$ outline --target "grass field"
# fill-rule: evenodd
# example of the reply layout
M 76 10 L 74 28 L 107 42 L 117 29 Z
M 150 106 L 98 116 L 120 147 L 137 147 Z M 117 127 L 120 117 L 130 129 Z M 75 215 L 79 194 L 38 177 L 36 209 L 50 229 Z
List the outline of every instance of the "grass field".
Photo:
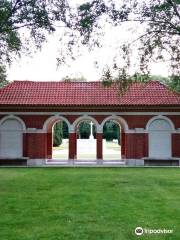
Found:
M 143 239 L 180 239 L 180 173 L 178 168 L 0 168 L 0 240 L 94 240 L 120 240 Z M 136 226 L 153 229 L 173 229 L 174 233 L 163 235 L 146 235 L 138 237 L 133 233 Z

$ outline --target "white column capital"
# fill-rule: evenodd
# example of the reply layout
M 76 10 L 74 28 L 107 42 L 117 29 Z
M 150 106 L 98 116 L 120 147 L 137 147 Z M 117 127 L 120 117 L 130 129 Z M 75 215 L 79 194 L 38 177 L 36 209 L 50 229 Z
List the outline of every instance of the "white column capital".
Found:
M 98 125 L 97 127 L 97 131 L 95 132 L 99 133 L 103 133 L 103 129 L 101 125 Z
M 72 123 L 69 127 L 69 133 L 75 133 L 75 131 L 76 133 L 75 128 L 73 124 Z

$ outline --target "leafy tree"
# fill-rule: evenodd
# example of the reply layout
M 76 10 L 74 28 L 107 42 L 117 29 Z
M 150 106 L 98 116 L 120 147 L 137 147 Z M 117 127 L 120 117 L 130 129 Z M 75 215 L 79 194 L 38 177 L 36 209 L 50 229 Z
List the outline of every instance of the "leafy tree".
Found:
M 63 137 L 64 139 L 68 139 L 69 137 L 68 125 L 64 122 L 63 123 Z
M 12 53 L 21 54 L 21 51 L 25 48 L 27 51 L 27 47 L 33 42 L 36 47 L 40 49 L 42 42 L 44 42 L 46 38 L 46 33 L 51 33 L 55 31 L 55 21 L 63 21 L 64 16 L 68 7 L 66 1 L 46 0 L 48 1 L 40 0 L 10 0 L 2 0 L 0 3 L 0 51 L 1 59 L 5 58 L 4 59 L 9 62 L 12 57 Z M 26 36 L 22 35 L 23 32 L 20 32 L 25 29 Z
M 48 34 L 55 32 L 55 24 L 59 21 L 64 28 L 63 22 L 66 22 L 66 15 L 69 9 L 67 1 L 61 0 L 22 0 L 1 0 L 0 3 L 0 64 L 1 66 L 11 62 L 14 57 L 20 57 L 22 53 L 30 54 L 35 45 L 36 48 L 41 48 L 42 44 L 46 39 Z
M 0 88 L 6 85 L 8 82 L 6 79 L 6 72 L 5 67 L 0 65 Z
M 140 42 L 139 50 L 140 56 L 140 69 L 143 70 L 143 66 L 145 66 L 153 56 L 157 59 L 164 59 L 163 51 L 167 51 L 166 52 L 170 58 L 171 62 L 170 64 L 173 69 L 179 67 L 180 55 L 179 43 L 180 37 L 180 0 L 153 0 L 145 1 L 133 0 L 129 0 L 118 2 L 111 0 L 110 1 L 94 0 L 86 3 L 79 6 L 78 11 L 78 20 L 75 26 L 79 29 L 80 33 L 84 36 L 85 43 L 89 43 L 90 39 L 94 36 L 95 33 L 100 33 L 96 30 L 99 28 L 102 28 L 100 20 L 102 19 L 102 16 L 106 16 L 106 21 L 107 21 L 114 26 L 118 26 L 125 22 L 138 23 L 143 26 L 144 32 L 137 38 Z M 130 48 L 130 44 L 128 43 L 127 47 Z M 128 49 L 124 49 L 125 53 Z M 137 25 L 134 26 L 137 28 Z
M 180 93 L 180 76 L 175 76 L 177 77 L 173 77 L 173 81 L 171 78 L 164 79 L 166 80 L 164 82 L 172 89 Z
M 90 122 L 83 121 L 85 122 L 81 122 L 78 127 L 78 137 L 82 139 L 88 139 L 90 135 Z M 93 126 L 93 133 L 95 139 L 96 136 L 96 129 L 94 125 Z
M 134 0 L 118 1 L 111 0 L 107 1 L 99 0 L 92 0 L 94 1 L 89 1 L 79 6 L 76 19 L 74 25 L 71 27 L 75 30 L 78 30 L 82 38 L 82 43 L 88 45 L 92 48 L 101 45 L 98 38 L 104 32 L 102 21 L 105 21 L 116 27 L 125 24 L 131 24 L 131 30 L 140 35 L 133 41 L 125 43 L 120 46 L 122 53 L 122 59 L 125 63 L 114 61 L 112 68 L 118 70 L 118 78 L 122 83 L 120 87 L 123 89 L 125 85 L 130 84 L 133 80 L 137 80 L 136 77 L 139 73 L 145 77 L 142 80 L 146 79 L 150 72 L 149 67 L 150 63 L 153 62 L 167 61 L 169 63 L 169 67 L 171 71 L 171 80 L 176 79 L 180 74 L 180 0 L 152 0 L 146 1 Z M 135 69 L 135 73 L 133 79 L 129 78 L 130 69 L 133 65 Z M 136 63 L 132 62 L 134 52 L 138 51 L 138 57 L 135 58 Z M 141 35 L 137 29 L 141 29 Z
M 69 137 L 68 126 L 64 121 L 59 121 L 61 122 L 57 122 L 54 126 L 53 131 L 53 146 L 58 146 L 62 144 L 62 140 L 65 139 L 67 139 Z
M 131 29 L 139 34 L 138 29 L 143 31 L 134 41 L 125 43 L 120 46 L 122 56 L 123 64 L 116 59 L 111 68 L 118 70 L 118 75 L 121 82 L 125 81 L 122 86 L 127 84 L 129 80 L 130 67 L 135 64 L 132 62 L 134 52 L 138 51 L 135 65 L 135 80 L 137 74 L 143 74 L 145 77 L 149 75 L 149 62 L 168 61 L 171 72 L 171 79 L 177 79 L 180 74 L 180 0 L 125 0 L 120 1 L 110 0 L 97 0 L 89 1 L 76 7 L 72 7 L 66 0 L 46 0 L 0 0 L 0 67 L 6 63 L 10 63 L 14 57 L 19 56 L 23 53 L 29 54 L 32 50 L 34 45 L 37 48 L 41 48 L 42 44 L 46 39 L 48 34 L 53 33 L 59 26 L 65 29 L 64 34 L 60 40 L 61 53 L 58 60 L 61 65 L 65 60 L 65 56 L 70 55 L 74 60 L 73 51 L 73 47 L 77 53 L 77 46 L 87 45 L 92 49 L 101 45 L 99 36 L 103 34 L 105 30 L 103 22 L 106 22 L 116 27 L 126 23 L 131 24 Z
M 62 144 L 63 134 L 63 122 L 58 122 L 54 125 L 53 138 L 53 146 L 58 146 Z
M 107 121 L 104 126 L 103 131 L 103 138 L 104 138 L 108 141 L 112 141 L 114 139 L 118 139 L 119 144 L 120 142 L 120 128 L 117 123 L 116 123 L 112 121 Z
M 88 139 L 90 135 L 90 124 L 87 122 L 81 122 L 79 125 L 78 129 L 79 133 L 79 137 L 82 139 Z
M 74 77 L 72 77 L 67 76 L 62 79 L 62 80 L 66 82 L 87 82 L 87 79 L 83 76 L 72 78 Z

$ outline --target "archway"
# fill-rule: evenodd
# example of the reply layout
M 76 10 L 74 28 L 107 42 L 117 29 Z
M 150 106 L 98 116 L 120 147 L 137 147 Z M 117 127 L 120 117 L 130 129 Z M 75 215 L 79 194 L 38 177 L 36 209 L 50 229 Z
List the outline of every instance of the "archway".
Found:
M 97 143 L 96 139 L 97 127 L 98 123 L 97 122 L 94 118 L 88 116 L 78 118 L 74 123 L 74 127 L 76 134 L 77 141 L 76 148 L 76 159 L 79 160 L 96 160 L 97 158 Z
M 69 158 L 69 133 L 68 126 L 66 122 L 61 120 L 59 120 L 55 122 L 52 127 L 52 157 L 53 159 L 64 160 L 68 160 Z
M 25 125 L 22 120 L 16 117 L 7 117 L 3 119 L 2 119 L 0 123 L 0 157 L 11 158 L 19 158 L 23 157 L 23 130 L 25 129 Z
M 44 124 L 43 129 L 43 130 L 47 132 L 47 158 L 49 159 L 64 160 L 68 160 L 69 158 L 69 138 L 70 126 L 71 126 L 68 120 L 62 116 L 55 116 L 48 118 Z M 55 139 L 56 137 L 56 141 Z
M 166 159 L 171 157 L 172 155 L 172 147 L 171 136 L 173 128 L 174 128 L 172 123 L 168 118 L 162 117 L 157 118 L 157 117 L 150 120 L 147 125 L 147 129 L 149 134 L 149 157 L 151 158 L 155 158 Z
M 103 159 L 106 160 L 116 160 L 125 159 L 126 152 L 126 148 L 125 141 L 126 143 L 125 135 L 125 131 L 126 133 L 129 129 L 127 122 L 121 117 L 119 116 L 109 116 L 103 120 L 101 124 L 101 128 L 103 133 Z M 107 123 L 110 123 L 111 127 L 113 127 L 116 129 L 113 131 L 114 136 L 111 136 L 109 143 L 105 140 L 107 140 L 105 134 L 105 128 L 107 127 Z
M 121 159 L 121 131 L 121 126 L 117 121 L 113 120 L 110 120 L 106 121 L 103 127 L 103 160 L 117 160 Z

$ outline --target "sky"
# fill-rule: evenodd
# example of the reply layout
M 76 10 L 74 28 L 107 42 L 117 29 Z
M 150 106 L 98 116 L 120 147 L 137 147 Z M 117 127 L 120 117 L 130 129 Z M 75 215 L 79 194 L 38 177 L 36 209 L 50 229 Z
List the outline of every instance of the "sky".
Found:
M 83 48 L 81 56 L 77 57 L 75 61 L 69 61 L 68 64 L 63 66 L 61 65 L 57 67 L 57 62 L 56 58 L 59 57 L 59 48 L 60 44 L 59 39 L 63 31 L 62 29 L 57 31 L 57 33 L 47 37 L 47 42 L 43 44 L 42 49 L 29 56 L 23 56 L 12 63 L 12 64 L 8 70 L 8 74 L 7 78 L 11 81 L 16 80 L 22 80 L 45 81 L 58 81 L 67 76 L 74 78 L 83 76 L 89 81 L 96 81 L 101 78 L 104 67 L 109 66 L 112 62 L 112 60 L 117 53 L 117 48 L 119 44 L 125 42 L 130 39 L 137 36 L 132 37 L 132 33 L 128 31 L 128 27 L 123 27 L 113 28 L 106 24 L 106 33 L 103 39 L 103 47 L 92 52 L 89 52 L 87 48 Z M 151 74 L 167 76 L 168 74 L 167 67 L 164 63 L 155 64 L 155 63 L 151 65 Z M 82 3 L 84 0 L 75 0 L 74 4 Z M 99 62 L 99 67 L 95 66 L 95 62 Z

